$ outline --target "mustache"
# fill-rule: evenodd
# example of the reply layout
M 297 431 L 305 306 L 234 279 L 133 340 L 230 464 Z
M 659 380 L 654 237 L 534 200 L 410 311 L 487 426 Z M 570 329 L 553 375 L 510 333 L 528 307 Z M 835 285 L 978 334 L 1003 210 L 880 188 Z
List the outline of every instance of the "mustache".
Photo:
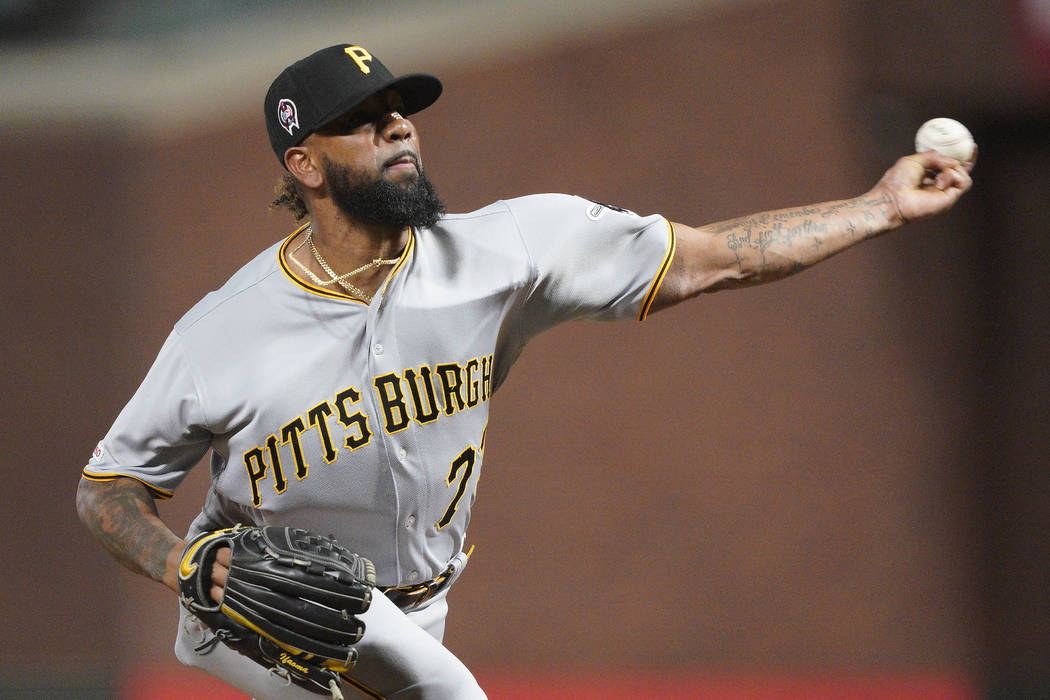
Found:
M 383 163 L 383 167 L 389 167 L 400 161 L 409 160 L 415 165 L 417 171 L 421 171 L 421 166 L 418 154 L 411 150 L 405 149 L 388 159 Z

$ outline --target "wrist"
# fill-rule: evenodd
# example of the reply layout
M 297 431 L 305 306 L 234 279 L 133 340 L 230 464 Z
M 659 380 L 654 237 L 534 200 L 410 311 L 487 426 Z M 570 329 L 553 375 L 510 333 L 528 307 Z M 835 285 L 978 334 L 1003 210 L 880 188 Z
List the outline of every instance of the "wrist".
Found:
M 897 198 L 891 189 L 885 187 L 877 186 L 868 193 L 864 200 L 867 205 L 875 210 L 873 213 L 877 218 L 882 220 L 885 231 L 893 230 L 910 222 L 904 215 Z
M 179 593 L 178 580 L 178 573 L 186 542 L 180 539 L 177 544 L 170 549 L 166 557 L 165 567 L 161 582 L 174 592 Z

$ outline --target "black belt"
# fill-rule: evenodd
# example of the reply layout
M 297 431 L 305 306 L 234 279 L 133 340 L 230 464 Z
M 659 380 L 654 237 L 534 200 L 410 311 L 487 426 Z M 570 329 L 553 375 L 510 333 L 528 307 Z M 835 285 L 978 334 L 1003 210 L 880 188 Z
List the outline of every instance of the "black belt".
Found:
M 407 612 L 418 607 L 446 589 L 456 579 L 457 563 L 460 559 L 458 554 L 444 571 L 432 579 L 421 583 L 408 586 L 381 588 L 382 592 L 400 609 Z M 474 550 L 474 546 L 471 546 L 462 562 L 464 566 Z
M 452 582 L 455 565 L 450 564 L 441 574 L 425 582 L 409 586 L 382 588 L 383 593 L 401 610 L 406 611 L 416 608 L 442 591 Z

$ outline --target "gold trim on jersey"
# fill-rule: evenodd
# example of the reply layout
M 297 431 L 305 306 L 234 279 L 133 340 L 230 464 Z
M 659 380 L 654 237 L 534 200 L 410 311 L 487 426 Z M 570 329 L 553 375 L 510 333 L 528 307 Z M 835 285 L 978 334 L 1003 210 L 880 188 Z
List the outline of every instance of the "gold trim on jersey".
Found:
M 278 252 L 278 260 L 281 270 L 289 280 L 310 293 L 325 297 L 345 300 L 367 305 L 366 301 L 360 298 L 341 291 L 337 291 L 320 287 L 301 278 L 290 268 L 285 257 L 292 240 L 309 226 L 311 222 L 307 222 L 295 230 L 281 245 Z M 394 276 L 408 258 L 414 246 L 415 233 L 413 228 L 409 228 L 409 239 L 398 260 L 388 275 L 382 286 L 383 293 Z
M 400 259 L 391 270 L 382 288 L 384 295 L 390 282 L 401 268 L 410 255 L 414 248 L 415 236 L 414 228 L 410 228 L 409 233 L 409 239 L 403 251 Z
M 669 269 L 674 257 L 676 249 L 676 235 L 672 223 L 666 219 L 669 233 L 667 252 L 659 270 L 653 281 L 647 294 L 643 301 L 638 317 L 638 321 L 644 321 L 647 316 L 656 297 L 660 287 Z
M 135 480 L 147 487 L 153 497 L 162 500 L 172 499 L 174 493 L 155 486 L 134 475 L 118 473 L 108 473 L 100 474 L 89 472 L 86 467 L 82 473 L 83 478 L 97 483 L 112 481 L 118 478 L 130 478 Z

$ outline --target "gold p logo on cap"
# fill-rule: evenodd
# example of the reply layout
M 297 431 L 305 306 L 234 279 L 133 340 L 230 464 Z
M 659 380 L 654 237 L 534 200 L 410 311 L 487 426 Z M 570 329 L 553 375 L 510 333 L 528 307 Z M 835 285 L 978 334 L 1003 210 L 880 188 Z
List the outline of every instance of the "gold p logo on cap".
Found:
M 364 48 L 357 46 L 351 46 L 344 49 L 345 53 L 349 55 L 357 64 L 361 71 L 366 74 L 370 74 L 371 68 L 366 64 L 373 59 L 372 55 Z

